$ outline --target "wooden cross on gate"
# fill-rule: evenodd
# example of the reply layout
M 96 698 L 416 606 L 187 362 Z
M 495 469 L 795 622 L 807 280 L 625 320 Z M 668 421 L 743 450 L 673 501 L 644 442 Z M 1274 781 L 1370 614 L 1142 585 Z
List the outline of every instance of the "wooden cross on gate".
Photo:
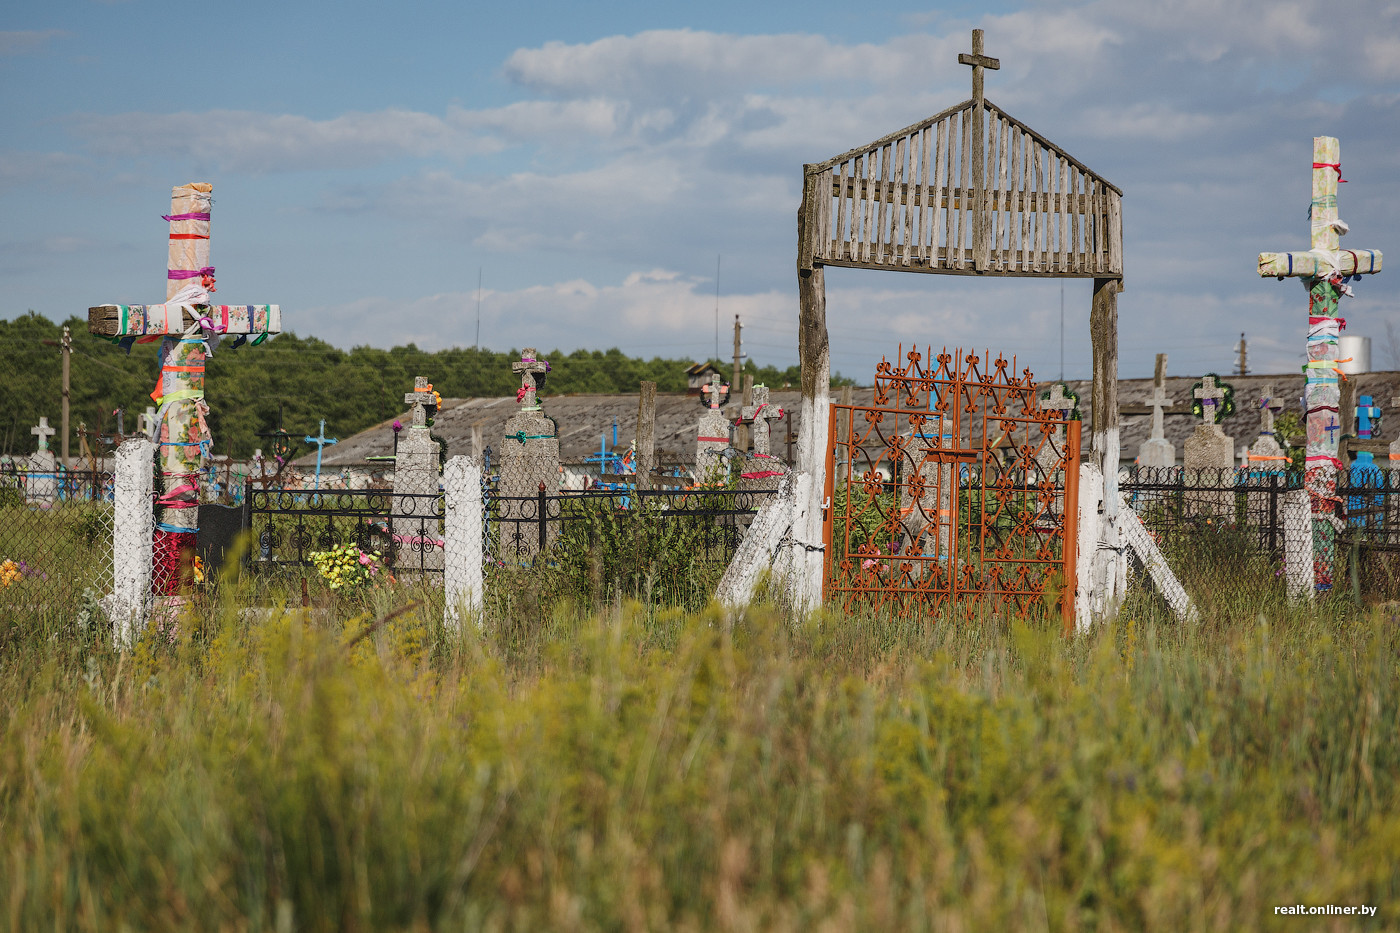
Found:
M 769 404 L 769 388 L 763 385 L 753 386 L 753 405 L 742 407 L 740 414 L 740 420 L 754 425 L 753 440 L 754 454 L 766 456 L 770 455 L 771 422 L 783 418 L 783 409 Z
M 1203 378 L 1201 387 L 1194 390 L 1194 397 L 1202 402 L 1202 417 L 1205 424 L 1216 424 L 1218 410 L 1225 396 L 1224 390 L 1216 384 L 1214 375 L 1207 374 Z
M 987 222 L 987 195 L 984 177 L 986 168 L 984 158 L 972 158 L 972 215 L 974 223 L 973 262 L 975 271 L 985 271 L 990 265 L 991 224 Z M 972 66 L 973 72 L 971 123 L 971 139 L 984 140 L 984 69 L 999 70 L 999 60 L 983 54 L 984 44 L 984 34 L 982 29 L 974 29 L 972 33 L 972 54 L 960 53 L 959 63 Z
M 721 407 L 721 401 L 728 396 L 729 386 L 722 384 L 720 375 L 712 372 L 709 384 L 702 387 L 701 391 L 703 395 L 708 396 L 706 400 L 710 409 L 717 410 Z
M 522 383 L 516 400 L 523 403 L 523 410 L 538 410 L 537 391 L 544 383 L 546 374 L 549 370 L 549 363 L 536 359 L 536 351 L 533 347 L 522 350 L 521 360 L 512 364 L 512 370 L 521 375 Z
M 423 376 L 416 376 L 415 381 L 415 386 L 413 391 L 405 395 L 404 403 L 412 407 L 412 427 L 427 427 L 427 407 L 436 407 L 436 398 L 433 392 L 433 387 Z
M 41 416 L 38 425 L 32 428 L 30 433 L 38 437 L 38 451 L 42 452 L 48 450 L 48 438 L 57 433 L 55 429 L 49 426 L 46 417 Z

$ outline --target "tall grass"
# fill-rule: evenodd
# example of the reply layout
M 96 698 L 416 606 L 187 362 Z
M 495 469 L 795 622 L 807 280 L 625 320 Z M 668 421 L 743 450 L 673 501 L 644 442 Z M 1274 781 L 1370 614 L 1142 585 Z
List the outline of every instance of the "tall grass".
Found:
M 410 610 L 377 624 L 410 597 L 388 589 L 303 610 L 295 587 L 256 593 L 228 583 L 218 595 L 151 629 L 132 653 L 115 655 L 96 624 L 48 624 L 14 635 L 0 657 L 0 688 L 8 699 L 0 726 L 0 917 L 13 929 L 385 930 L 572 929 L 1243 930 L 1282 927 L 1275 904 L 1378 904 L 1385 927 L 1399 923 L 1400 634 L 1385 611 L 1246 609 L 1248 590 L 1220 603 L 1197 629 L 1173 626 L 1146 596 L 1091 636 L 1066 641 L 1049 626 L 821 615 L 795 627 L 763 605 L 728 623 L 717 610 L 668 609 L 627 601 L 592 607 L 520 605 L 457 637 L 441 630 L 439 609 Z M 249 603 L 292 605 L 251 614 Z

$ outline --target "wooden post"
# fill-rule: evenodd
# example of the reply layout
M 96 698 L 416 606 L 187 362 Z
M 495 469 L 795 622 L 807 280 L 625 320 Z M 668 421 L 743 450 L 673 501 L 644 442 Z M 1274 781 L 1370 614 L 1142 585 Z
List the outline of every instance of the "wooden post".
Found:
M 823 542 L 823 500 L 828 486 L 827 465 L 829 450 L 830 394 L 830 365 L 823 267 L 814 262 L 816 230 L 821 197 L 830 198 L 830 193 L 820 191 L 818 181 L 825 176 L 812 165 L 805 165 L 803 198 L 798 213 L 799 354 L 801 370 L 801 421 L 797 453 L 798 469 L 811 477 L 810 482 L 798 486 L 806 493 L 797 504 L 798 520 L 794 523 L 793 536 L 804 545 L 816 547 Z M 804 600 L 798 611 L 814 610 L 820 603 L 820 587 L 824 566 L 823 551 L 803 549 L 794 560 L 794 570 L 800 577 L 799 598 Z
M 1095 571 L 1092 578 L 1103 590 L 1096 600 L 1108 614 L 1112 614 L 1126 584 L 1126 563 L 1121 559 L 1120 536 L 1117 519 L 1119 509 L 1117 480 L 1120 446 L 1117 389 L 1117 294 L 1122 290 L 1122 280 L 1118 278 L 1095 278 L 1090 321 L 1093 367 L 1092 400 L 1092 457 L 1103 478 L 1103 519 L 1100 525 L 1099 548 L 1085 559 L 1103 563 Z
M 640 387 L 635 463 L 637 490 L 646 490 L 652 487 L 652 472 L 655 466 L 656 382 L 642 381 Z
M 72 350 L 72 340 L 69 326 L 64 326 L 62 330 L 61 346 L 62 364 L 61 461 L 65 468 L 69 467 L 70 449 L 70 362 Z

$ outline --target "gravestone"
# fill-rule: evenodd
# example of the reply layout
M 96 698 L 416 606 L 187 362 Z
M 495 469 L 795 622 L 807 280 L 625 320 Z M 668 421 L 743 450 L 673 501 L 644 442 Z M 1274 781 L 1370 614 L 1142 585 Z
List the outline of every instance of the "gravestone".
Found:
M 1158 354 L 1154 377 L 1153 395 L 1148 400 L 1153 409 L 1150 438 L 1141 445 L 1137 462 L 1140 467 L 1161 469 L 1174 467 L 1176 463 L 1176 451 L 1173 443 L 1165 438 L 1163 408 L 1171 404 L 1165 390 L 1165 374 L 1167 354 Z
M 1258 403 L 1261 418 L 1260 437 L 1249 447 L 1247 456 L 1249 468 L 1268 472 L 1280 472 L 1287 469 L 1289 461 L 1277 439 L 1274 428 L 1274 391 L 1272 386 L 1266 386 L 1261 391 Z
M 739 488 L 749 490 L 776 490 L 781 477 L 789 471 L 787 465 L 780 459 L 771 455 L 771 423 L 783 417 L 783 410 L 770 402 L 769 388 L 761 384 L 751 387 L 751 404 L 741 408 L 740 419 L 744 424 L 751 426 L 753 453 L 744 459 L 744 466 L 741 472 Z
M 1043 477 L 1050 478 L 1063 461 L 1066 441 L 1066 424 L 1072 417 L 1078 403 L 1077 395 L 1069 390 L 1064 383 L 1051 384 L 1049 391 L 1039 397 L 1038 406 L 1041 410 L 1054 412 L 1059 420 L 1049 438 L 1036 453 L 1036 461 Z
M 1207 374 L 1193 389 L 1193 410 L 1202 420 L 1184 446 L 1184 482 L 1187 487 L 1211 487 L 1218 491 L 1187 493 L 1186 513 L 1191 516 L 1227 516 L 1233 507 L 1233 493 L 1218 488 L 1231 485 L 1235 463 L 1232 439 L 1224 433 L 1217 420 L 1230 412 L 1233 402 L 1233 388 L 1221 382 L 1216 374 Z
M 429 422 L 438 410 L 437 396 L 425 377 L 417 376 L 413 390 L 405 395 L 404 404 L 411 406 L 410 422 L 398 441 L 393 482 L 393 516 L 391 520 L 391 533 L 395 552 L 393 564 L 397 573 L 421 570 L 442 570 L 443 553 L 436 500 L 440 488 L 439 445 L 432 437 Z
M 702 401 L 707 408 L 699 420 L 695 472 L 697 481 L 704 483 L 718 481 L 723 465 L 722 452 L 730 447 L 730 423 L 721 410 L 723 403 L 729 392 L 729 386 L 723 385 L 718 374 L 712 374 L 708 385 L 702 387 Z
M 48 425 L 46 417 L 41 417 L 38 425 L 29 431 L 38 438 L 38 446 L 36 452 L 27 459 L 26 501 L 36 504 L 52 503 L 57 497 L 58 489 L 57 464 L 55 456 L 48 446 L 48 441 L 57 431 Z
M 539 550 L 541 521 L 544 529 L 543 543 L 547 547 L 553 544 L 558 532 L 557 509 L 552 513 L 550 499 L 559 495 L 559 445 L 554 421 L 543 413 L 537 394 L 543 387 L 550 367 L 547 361 L 537 359 L 535 348 L 525 348 L 519 361 L 512 363 L 512 370 L 521 375 L 522 383 L 517 395 L 518 411 L 506 422 L 502 444 L 498 492 L 501 535 L 499 557 L 504 560 L 533 557 Z M 537 502 L 541 486 L 546 497 L 546 515 L 540 515 Z

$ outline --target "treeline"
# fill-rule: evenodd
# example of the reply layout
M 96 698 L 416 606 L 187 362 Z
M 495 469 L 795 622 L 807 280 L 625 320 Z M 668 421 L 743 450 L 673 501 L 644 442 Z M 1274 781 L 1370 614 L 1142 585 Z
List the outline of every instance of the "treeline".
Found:
M 325 418 L 327 435 L 344 438 L 404 411 L 403 398 L 418 374 L 426 377 L 445 398 L 494 397 L 513 394 L 521 382 L 509 366 L 519 353 L 457 348 L 428 353 L 411 344 L 387 350 L 365 346 L 343 351 L 317 338 L 286 333 L 257 347 L 221 348 L 208 360 L 206 372 L 216 453 L 244 457 L 265 444 L 255 433 L 276 429 L 280 417 L 289 434 L 316 433 L 319 420 Z M 61 326 L 32 312 L 0 324 L 0 451 L 21 455 L 35 450 L 35 439 L 28 431 L 44 415 L 57 430 L 61 412 Z M 69 318 L 74 348 L 71 363 L 71 453 L 77 456 L 79 423 L 95 434 L 111 434 L 117 427 L 116 409 L 125 409 L 124 429 L 134 433 L 139 414 L 153 404 L 149 396 L 156 383 L 156 346 L 136 345 L 129 355 L 119 347 L 88 334 L 86 319 Z M 655 381 L 662 392 L 685 391 L 691 359 L 631 358 L 615 348 L 605 351 L 550 352 L 544 356 L 553 365 L 544 395 L 586 393 L 636 393 L 641 380 Z M 743 371 L 773 388 L 799 385 L 799 367 L 758 367 L 750 360 Z M 55 435 L 50 446 L 60 451 L 60 438 Z

